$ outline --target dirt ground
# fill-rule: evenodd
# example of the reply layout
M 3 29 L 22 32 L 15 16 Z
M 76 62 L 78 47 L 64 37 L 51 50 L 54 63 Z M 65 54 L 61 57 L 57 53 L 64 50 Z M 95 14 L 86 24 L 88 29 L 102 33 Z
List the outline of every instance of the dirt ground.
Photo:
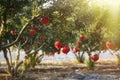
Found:
M 40 66 L 36 66 L 36 69 L 35 69 L 31 71 L 27 71 L 29 72 L 25 73 L 25 76 L 30 77 L 35 79 L 32 80 L 120 80 L 120 66 L 119 66 L 115 64 L 116 65 L 108 64 L 103 64 L 105 65 L 101 64 L 103 65 L 99 64 L 95 64 L 97 65 L 92 69 L 88 69 L 85 65 L 72 65 L 68 64 L 70 65 L 63 65 L 65 66 L 61 65 L 63 66 L 59 65 L 50 65 L 46 67 L 46 65 L 42 65 L 40 68 Z
M 24 75 L 24 78 L 22 79 L 8 79 L 11 80 L 120 80 L 120 66 L 112 63 L 106 64 L 107 63 L 102 64 L 104 63 L 100 64 L 102 63 L 96 63 L 95 67 L 91 69 L 89 69 L 83 64 L 63 64 L 65 65 L 61 64 L 63 65 L 58 64 L 60 65 L 56 64 L 41 64 L 36 66 L 35 69 L 27 71 Z M 8 80 L 6 79 L 0 79 L 1 80 Z M 1 77 L 1 73 L 0 75 Z

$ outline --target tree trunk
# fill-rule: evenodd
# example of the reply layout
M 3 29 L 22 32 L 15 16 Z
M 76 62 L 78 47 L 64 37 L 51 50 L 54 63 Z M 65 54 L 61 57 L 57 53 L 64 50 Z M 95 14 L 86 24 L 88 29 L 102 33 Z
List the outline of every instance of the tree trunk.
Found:
M 3 50 L 4 58 L 5 58 L 8 69 L 8 73 L 12 76 L 11 66 L 7 55 L 7 49 L 5 47 Z
M 12 61 L 12 55 L 10 49 L 11 48 L 8 48 L 10 59 L 9 58 L 10 62 L 11 66 L 13 64 Z

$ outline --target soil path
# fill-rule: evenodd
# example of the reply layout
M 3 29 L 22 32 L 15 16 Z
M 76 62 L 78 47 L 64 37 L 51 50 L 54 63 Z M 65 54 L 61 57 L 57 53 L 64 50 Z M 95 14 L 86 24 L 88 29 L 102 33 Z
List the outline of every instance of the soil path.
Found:
M 28 78 L 30 78 L 32 80 L 120 80 L 120 66 L 116 65 L 108 64 L 101 65 L 99 64 L 97 65 L 92 69 L 85 68 L 87 67 L 84 65 L 63 65 L 65 66 L 61 65 L 42 65 L 36 66 L 36 69 L 26 72 L 24 75 L 25 76 Z

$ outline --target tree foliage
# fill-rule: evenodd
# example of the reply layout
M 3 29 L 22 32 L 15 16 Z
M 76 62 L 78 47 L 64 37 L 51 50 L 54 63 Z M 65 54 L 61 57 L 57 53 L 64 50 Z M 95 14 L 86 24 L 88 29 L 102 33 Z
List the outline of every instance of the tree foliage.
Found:
M 58 51 L 54 46 L 54 42 L 56 41 L 60 41 L 64 45 L 68 45 L 72 47 L 76 46 L 75 42 L 80 40 L 79 39 L 78 37 L 80 34 L 84 34 L 86 38 L 84 43 L 85 43 L 82 47 L 82 51 L 88 51 L 89 48 L 92 51 L 99 50 L 99 49 L 104 46 L 102 44 L 104 41 L 105 32 L 104 31 L 108 15 L 107 11 L 102 9 L 97 6 L 90 6 L 88 0 L 74 0 L 76 1 L 70 0 L 1 0 L 0 3 L 0 14 L 1 18 L 0 23 L 0 51 L 4 51 L 4 56 L 6 60 L 8 67 L 10 73 L 11 71 L 16 69 L 16 65 L 15 67 L 11 67 L 10 61 L 8 59 L 7 54 L 8 56 L 8 51 L 11 51 L 10 47 L 13 46 L 20 50 L 24 50 L 26 55 L 25 58 L 26 60 L 26 57 L 28 61 L 32 57 L 33 59 L 33 55 L 38 53 L 39 50 L 42 50 L 43 52 L 50 53 L 54 54 L 54 52 Z M 49 24 L 45 24 L 41 23 L 41 19 L 44 17 L 48 17 L 50 19 L 50 23 Z M 34 34 L 29 32 L 32 28 L 33 31 L 33 29 L 35 30 Z M 16 63 L 18 65 L 21 63 Z M 22 61 L 21 64 L 24 63 Z M 20 55 L 19 51 L 18 54 Z

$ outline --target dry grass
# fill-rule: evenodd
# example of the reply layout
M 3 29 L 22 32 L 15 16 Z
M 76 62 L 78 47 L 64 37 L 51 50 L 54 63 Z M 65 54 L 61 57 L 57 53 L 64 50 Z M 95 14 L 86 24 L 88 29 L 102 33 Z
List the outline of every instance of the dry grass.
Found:
M 108 59 L 103 59 L 105 60 L 100 60 L 95 63 L 107 64 L 117 64 L 117 59 L 112 60 Z

